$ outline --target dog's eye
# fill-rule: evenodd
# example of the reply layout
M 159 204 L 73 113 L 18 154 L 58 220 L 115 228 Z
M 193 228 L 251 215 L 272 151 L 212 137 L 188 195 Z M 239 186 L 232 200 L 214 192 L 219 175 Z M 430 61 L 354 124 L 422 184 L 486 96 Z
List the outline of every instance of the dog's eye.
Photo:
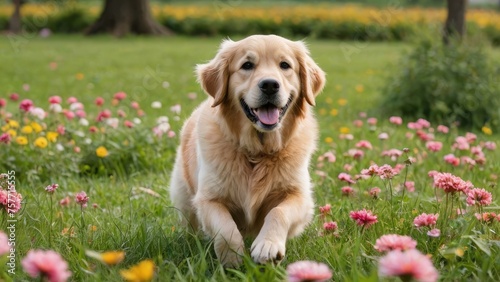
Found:
M 286 62 L 281 62 L 280 64 L 280 68 L 284 70 L 286 70 L 292 67 Z
M 240 67 L 245 70 L 250 70 L 254 68 L 254 64 L 251 62 L 246 62 Z

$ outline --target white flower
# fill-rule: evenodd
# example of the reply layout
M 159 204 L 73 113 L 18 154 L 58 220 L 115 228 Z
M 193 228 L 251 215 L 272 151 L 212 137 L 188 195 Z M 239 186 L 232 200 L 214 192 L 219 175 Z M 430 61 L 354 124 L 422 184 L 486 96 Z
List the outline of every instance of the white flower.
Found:
M 50 104 L 49 109 L 51 112 L 58 113 L 62 112 L 62 106 L 59 104 Z
M 64 151 L 64 146 L 62 144 L 58 143 L 56 145 L 56 149 L 59 151 Z
M 151 107 L 155 109 L 160 109 L 162 106 L 161 102 L 157 101 L 153 101 L 155 102 L 152 102 Z
M 381 140 L 385 140 L 389 138 L 389 135 L 387 133 L 383 132 L 384 133 L 380 133 L 378 136 L 379 139 Z
M 89 138 L 87 138 L 83 141 L 87 144 L 91 144 L 92 142 L 93 141 Z
M 163 89 L 164 88 L 168 88 L 170 85 L 170 83 L 166 81 L 165 80 L 162 84 Z
M 168 132 L 170 128 L 170 125 L 167 123 L 162 123 L 157 126 L 158 130 L 164 133 Z
M 179 104 L 177 104 L 173 106 L 172 105 L 170 109 L 174 114 L 179 115 L 181 111 L 181 105 Z
M 169 118 L 166 116 L 159 116 L 161 117 L 157 118 L 157 124 L 167 123 L 169 122 Z
M 43 120 L 45 117 L 45 111 L 41 108 L 37 107 L 30 109 L 30 114 L 36 117 L 41 120 Z
M 70 109 L 71 111 L 82 110 L 84 109 L 84 105 L 83 104 L 79 102 L 74 102 L 76 103 L 72 103 L 70 106 Z
M 119 119 L 117 118 L 110 118 L 106 120 L 107 125 L 113 128 L 117 128 L 119 124 Z
M 84 132 L 80 131 L 75 131 L 74 133 L 76 136 L 83 137 L 85 136 Z
M 79 124 L 83 126 L 87 126 L 89 125 L 89 121 L 87 119 L 83 118 L 82 117 L 79 121 Z
M 135 118 L 131 121 L 133 121 L 133 123 L 137 124 L 141 124 L 142 120 L 141 122 L 141 119 L 137 118 Z

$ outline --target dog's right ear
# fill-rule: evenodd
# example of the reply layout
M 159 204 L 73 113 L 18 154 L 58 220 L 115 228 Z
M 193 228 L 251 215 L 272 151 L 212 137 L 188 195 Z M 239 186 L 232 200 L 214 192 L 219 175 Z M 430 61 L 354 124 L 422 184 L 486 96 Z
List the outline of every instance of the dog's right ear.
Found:
M 214 98 L 214 102 L 211 107 L 215 107 L 222 103 L 226 97 L 228 91 L 229 69 L 229 64 L 232 58 L 234 42 L 228 39 L 222 42 L 216 56 L 209 62 L 205 64 L 196 65 L 197 78 L 204 91 Z

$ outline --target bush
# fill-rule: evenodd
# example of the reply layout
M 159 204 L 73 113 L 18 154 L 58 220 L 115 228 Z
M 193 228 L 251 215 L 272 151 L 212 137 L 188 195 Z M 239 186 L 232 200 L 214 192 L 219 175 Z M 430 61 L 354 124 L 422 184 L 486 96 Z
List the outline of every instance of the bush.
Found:
M 477 43 L 471 44 L 454 42 L 447 46 L 441 43 L 440 39 L 425 39 L 420 41 L 414 50 L 402 58 L 400 65 L 396 72 L 389 80 L 383 90 L 384 98 L 380 107 L 381 111 L 389 115 L 400 115 L 410 118 L 424 117 L 432 121 L 449 124 L 457 122 L 459 126 L 467 128 L 480 128 L 486 124 L 493 127 L 498 127 L 500 120 L 500 103 L 499 88 L 495 82 L 495 72 L 482 45 Z

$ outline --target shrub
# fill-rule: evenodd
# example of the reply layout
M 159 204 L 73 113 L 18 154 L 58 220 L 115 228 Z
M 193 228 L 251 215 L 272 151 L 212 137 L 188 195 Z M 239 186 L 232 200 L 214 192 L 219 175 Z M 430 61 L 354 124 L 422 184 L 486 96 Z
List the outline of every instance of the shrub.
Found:
M 399 67 L 384 87 L 382 103 L 379 110 L 388 115 L 400 115 L 411 118 L 424 117 L 432 121 L 451 124 L 457 122 L 459 126 L 467 128 L 480 128 L 486 124 L 494 127 L 499 125 L 500 119 L 500 102 L 499 89 L 495 82 L 495 73 L 482 44 L 463 42 L 454 42 L 447 46 L 441 43 L 440 39 L 424 39 L 419 42 L 414 50 L 402 58 Z

